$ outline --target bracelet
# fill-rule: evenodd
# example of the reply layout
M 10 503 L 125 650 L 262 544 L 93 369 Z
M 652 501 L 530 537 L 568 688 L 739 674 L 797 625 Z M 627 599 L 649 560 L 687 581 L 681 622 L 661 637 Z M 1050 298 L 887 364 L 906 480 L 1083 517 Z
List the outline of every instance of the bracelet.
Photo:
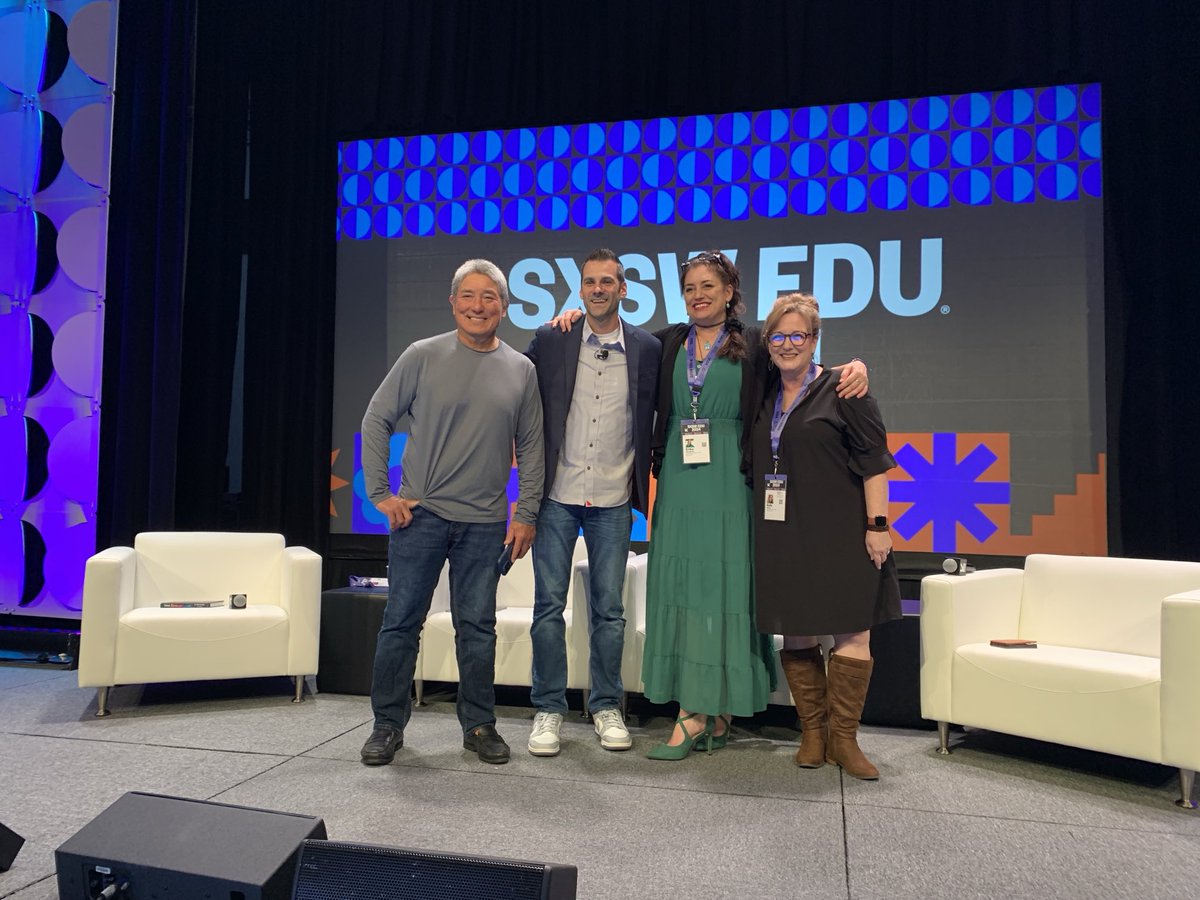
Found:
M 868 524 L 865 529 L 870 532 L 885 533 L 889 531 L 889 526 L 885 525 L 880 525 Z

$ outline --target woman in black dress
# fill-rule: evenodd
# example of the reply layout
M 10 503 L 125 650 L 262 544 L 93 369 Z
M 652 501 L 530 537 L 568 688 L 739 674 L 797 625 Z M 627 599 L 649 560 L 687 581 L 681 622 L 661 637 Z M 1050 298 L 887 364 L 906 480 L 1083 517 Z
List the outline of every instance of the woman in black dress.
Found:
M 858 747 L 856 735 L 873 665 L 869 643 L 871 626 L 900 616 L 899 590 L 887 518 L 888 504 L 887 471 L 896 465 L 887 447 L 887 433 L 873 397 L 839 398 L 832 375 L 812 360 L 820 329 L 819 306 L 810 294 L 790 294 L 777 300 L 762 331 L 771 362 L 753 428 L 751 446 L 755 499 L 756 606 L 758 631 L 786 635 L 780 659 L 804 729 L 796 764 L 814 768 L 831 761 L 859 779 L 877 779 L 879 773 Z M 827 677 L 818 637 L 832 634 L 834 642 Z

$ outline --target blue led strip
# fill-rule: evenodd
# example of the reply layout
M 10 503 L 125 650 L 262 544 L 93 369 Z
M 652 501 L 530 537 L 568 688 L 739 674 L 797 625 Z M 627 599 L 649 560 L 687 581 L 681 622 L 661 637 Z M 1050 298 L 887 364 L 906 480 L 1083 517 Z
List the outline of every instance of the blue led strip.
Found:
M 765 111 L 354 141 L 339 145 L 338 239 L 396 238 L 704 222 L 884 210 L 1077 200 L 1101 195 L 1100 86 L 1088 84 Z

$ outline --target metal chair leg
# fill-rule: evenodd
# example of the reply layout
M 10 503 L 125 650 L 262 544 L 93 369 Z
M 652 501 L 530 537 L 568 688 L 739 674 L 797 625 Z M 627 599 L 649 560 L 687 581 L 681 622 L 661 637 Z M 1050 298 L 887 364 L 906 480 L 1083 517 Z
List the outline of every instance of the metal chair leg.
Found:
M 110 688 L 109 686 L 99 687 L 97 693 L 97 704 L 98 708 L 95 717 L 106 717 L 111 714 L 108 708 L 108 699 Z
M 420 707 L 425 705 L 423 698 L 423 679 L 414 679 L 415 706 Z
M 1181 768 L 1179 770 L 1180 790 L 1181 794 L 1180 799 L 1175 801 L 1175 805 L 1185 809 L 1197 809 L 1197 804 L 1192 798 L 1192 793 L 1195 771 Z
M 292 702 L 295 703 L 299 703 L 304 702 L 304 694 L 305 676 L 301 675 L 294 676 L 295 686 L 295 693 Z
M 590 689 L 586 688 L 581 690 L 582 708 L 580 715 L 581 719 L 587 720 L 590 715 L 589 711 Z
M 949 755 L 950 751 L 948 746 L 949 738 L 949 731 L 950 723 L 941 721 L 937 722 L 939 745 L 937 751 L 938 755 Z

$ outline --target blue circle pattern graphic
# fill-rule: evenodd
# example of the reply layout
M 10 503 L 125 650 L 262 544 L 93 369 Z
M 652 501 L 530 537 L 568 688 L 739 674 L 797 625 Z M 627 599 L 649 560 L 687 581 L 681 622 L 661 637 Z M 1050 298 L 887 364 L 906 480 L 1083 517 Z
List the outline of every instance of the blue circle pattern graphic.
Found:
M 347 141 L 338 147 L 339 199 L 336 238 L 349 240 L 586 229 L 821 215 L 1001 203 L 1066 202 L 1102 196 L 1100 85 L 1088 84 L 747 112 Z

